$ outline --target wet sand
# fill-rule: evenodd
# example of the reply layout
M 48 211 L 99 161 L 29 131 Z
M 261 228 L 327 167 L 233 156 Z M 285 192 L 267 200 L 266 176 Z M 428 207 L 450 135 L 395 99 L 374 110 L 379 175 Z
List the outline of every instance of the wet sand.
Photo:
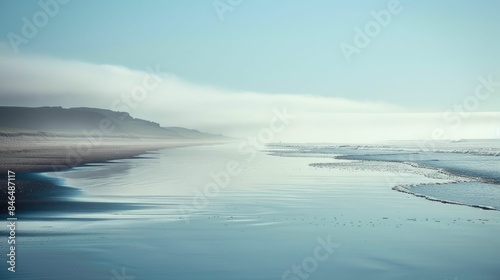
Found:
M 39 174 L 46 172 L 52 172 L 56 173 L 87 164 L 97 164 L 119 159 L 135 158 L 148 153 L 162 149 L 200 145 L 220 144 L 222 141 L 198 140 L 161 139 L 113 138 L 102 139 L 97 143 L 85 138 L 65 137 L 39 137 L 27 136 L 7 137 L 1 136 L 0 141 L 1 145 L 0 154 L 1 161 L 0 172 L 5 179 L 9 170 L 16 173 L 16 203 L 17 215 L 24 218 L 29 218 L 33 215 L 49 212 L 73 213 L 80 212 L 102 212 L 118 210 L 130 210 L 140 208 L 142 205 L 125 203 L 84 202 L 71 200 L 81 192 L 70 186 L 65 186 L 63 182 Z M 0 187 L 0 201 L 7 201 L 7 185 L 3 183 Z M 7 214 L 7 203 L 2 203 L 0 207 L 0 217 L 4 218 Z
M 193 140 L 171 139 L 156 139 L 152 138 L 148 139 L 126 138 L 107 138 L 97 142 L 91 139 L 70 137 L 21 137 L 0 137 L 0 157 L 2 161 L 0 168 L 0 174 L 6 173 L 9 169 L 17 173 L 62 171 L 74 167 L 92 163 L 106 162 L 110 160 L 130 158 L 153 151 L 165 148 L 183 147 L 187 146 L 224 143 L 224 140 Z

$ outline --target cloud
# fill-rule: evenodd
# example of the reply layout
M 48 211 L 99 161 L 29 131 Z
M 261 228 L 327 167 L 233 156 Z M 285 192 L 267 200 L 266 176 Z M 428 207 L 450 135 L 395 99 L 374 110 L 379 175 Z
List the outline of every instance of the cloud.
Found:
M 442 119 L 439 114 L 413 114 L 403 108 L 383 102 L 362 102 L 339 98 L 323 97 L 311 95 L 271 94 L 224 89 L 194 84 L 168 73 L 163 72 L 161 65 L 152 65 L 142 70 L 132 70 L 122 66 L 97 64 L 39 56 L 13 56 L 0 53 L 0 91 L 1 105 L 30 106 L 98 107 L 107 109 L 128 111 L 133 116 L 155 121 L 164 126 L 180 126 L 245 138 L 256 134 L 259 130 L 268 126 L 273 114 L 273 109 L 286 110 L 296 116 L 289 128 L 274 140 L 316 142 L 371 141 L 387 139 L 406 139 L 425 138 Z M 456 132 L 446 134 L 451 137 L 472 138 L 476 137 L 483 138 L 489 133 L 487 127 L 493 126 L 497 115 L 486 116 L 486 122 L 479 123 L 474 121 L 481 115 L 474 115 Z M 485 127 L 481 133 L 475 128 L 479 124 Z M 450 129 L 451 123 L 445 123 L 446 130 Z M 484 113 L 481 118 L 484 122 Z

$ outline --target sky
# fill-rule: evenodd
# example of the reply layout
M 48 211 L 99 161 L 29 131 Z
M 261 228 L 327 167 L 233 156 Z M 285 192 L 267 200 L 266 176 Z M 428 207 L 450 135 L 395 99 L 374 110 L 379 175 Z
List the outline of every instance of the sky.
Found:
M 176 125 L 240 137 L 258 132 L 275 109 L 287 108 L 296 114 L 295 128 L 282 135 L 284 140 L 311 141 L 350 141 L 362 139 L 408 139 L 429 137 L 436 128 L 444 127 L 448 138 L 483 138 L 496 137 L 495 131 L 500 125 L 500 70 L 499 1 L 450 1 L 372 0 L 368 1 L 296 0 L 186 0 L 154 1 L 110 0 L 106 1 L 58 0 L 22 1 L 0 0 L 0 105 L 35 106 L 88 106 L 112 109 L 114 101 L 128 95 L 154 68 L 162 83 L 147 92 L 147 97 L 134 106 L 121 107 L 132 115 L 156 121 L 165 126 Z

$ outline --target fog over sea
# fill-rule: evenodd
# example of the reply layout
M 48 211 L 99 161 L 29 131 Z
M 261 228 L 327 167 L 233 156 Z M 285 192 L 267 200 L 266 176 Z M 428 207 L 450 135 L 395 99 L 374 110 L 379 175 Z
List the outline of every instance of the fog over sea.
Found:
M 19 212 L 18 265 L 17 279 L 109 279 L 181 279 L 185 280 L 284 279 L 415 279 L 499 279 L 500 271 L 500 188 L 498 142 L 477 142 L 451 143 L 424 150 L 406 143 L 393 143 L 377 146 L 364 146 L 321 144 L 273 144 L 260 150 L 240 152 L 237 145 L 230 144 L 166 149 L 133 158 L 83 166 L 65 172 L 34 174 L 19 178 L 19 184 L 33 176 L 46 180 L 51 194 L 59 196 L 58 202 L 44 210 Z M 6 270 L 0 270 L 0 279 L 10 279 Z M 57 207 L 61 205 L 75 205 L 79 207 Z

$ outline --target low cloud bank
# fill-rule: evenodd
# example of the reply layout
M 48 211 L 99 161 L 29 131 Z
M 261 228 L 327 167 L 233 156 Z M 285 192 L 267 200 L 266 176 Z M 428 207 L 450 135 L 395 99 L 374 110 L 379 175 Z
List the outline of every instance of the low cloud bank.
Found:
M 95 107 L 129 112 L 133 116 L 158 122 L 164 126 L 179 126 L 244 138 L 253 136 L 267 126 L 275 114 L 275 110 L 284 111 L 293 116 L 287 129 L 275 137 L 272 141 L 305 142 L 365 142 L 391 140 L 427 139 L 438 135 L 443 139 L 472 138 L 494 138 L 500 123 L 500 113 L 467 113 L 454 112 L 446 118 L 440 113 L 422 113 L 410 112 L 400 107 L 386 103 L 352 101 L 347 99 L 308 95 L 272 94 L 238 91 L 193 84 L 167 72 L 159 65 L 152 65 L 142 70 L 132 70 L 121 66 L 92 64 L 79 61 L 62 60 L 49 57 L 4 55 L 0 53 L 0 96 L 2 106 L 40 106 Z

